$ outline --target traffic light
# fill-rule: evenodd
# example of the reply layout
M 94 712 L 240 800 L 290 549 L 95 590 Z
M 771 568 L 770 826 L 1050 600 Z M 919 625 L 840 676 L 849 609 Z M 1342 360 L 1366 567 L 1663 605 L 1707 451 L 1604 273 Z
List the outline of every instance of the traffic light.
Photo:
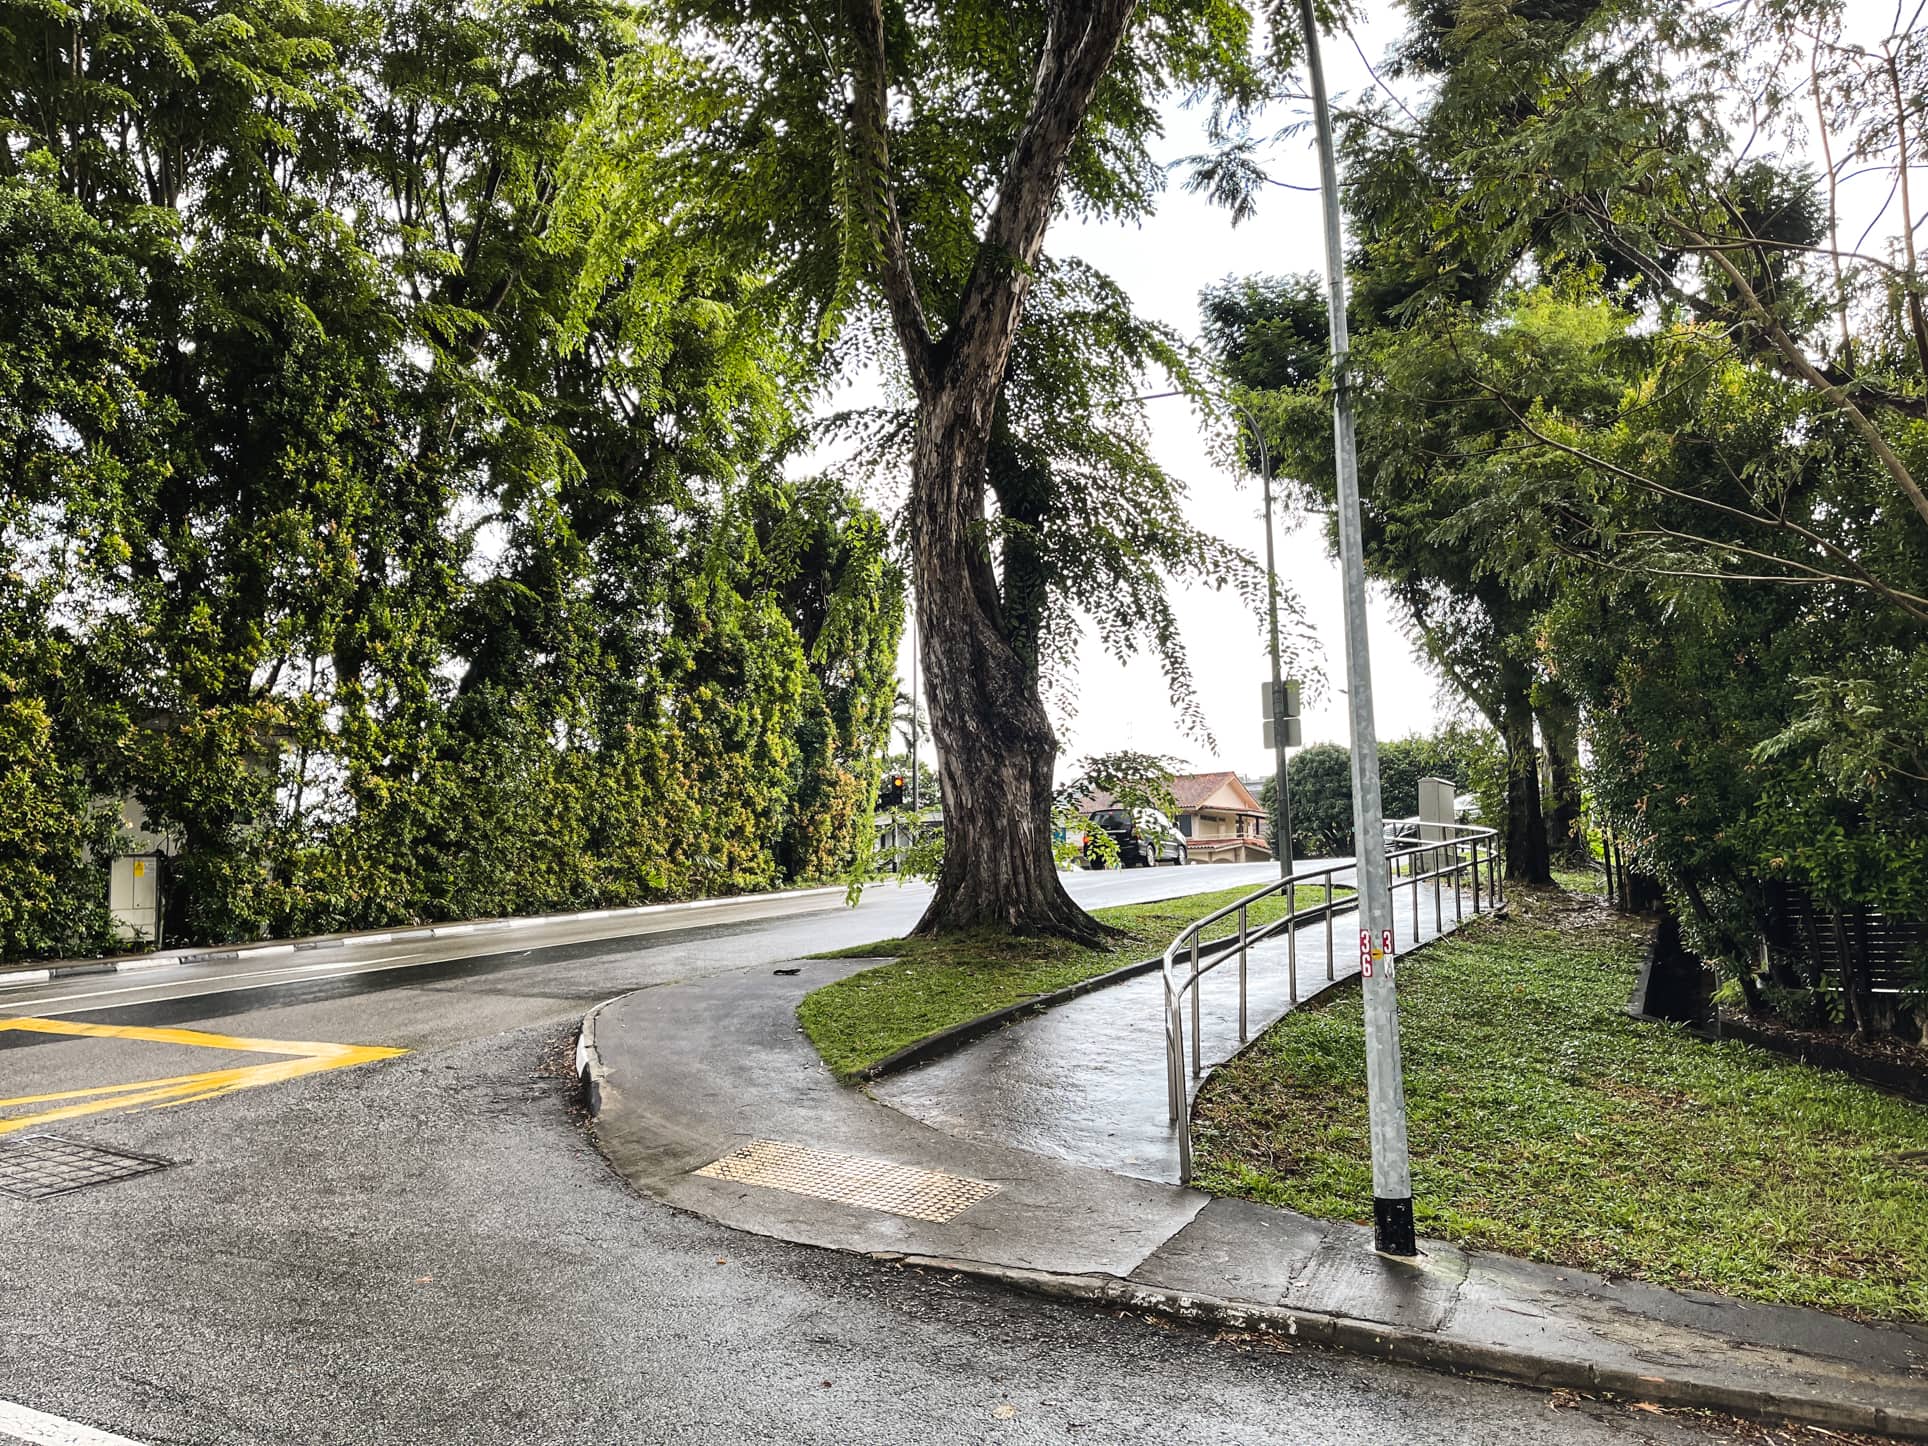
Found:
M 882 781 L 878 798 L 878 806 L 888 808 L 896 808 L 904 805 L 909 784 L 908 776 L 903 773 L 892 773 L 886 775 Z

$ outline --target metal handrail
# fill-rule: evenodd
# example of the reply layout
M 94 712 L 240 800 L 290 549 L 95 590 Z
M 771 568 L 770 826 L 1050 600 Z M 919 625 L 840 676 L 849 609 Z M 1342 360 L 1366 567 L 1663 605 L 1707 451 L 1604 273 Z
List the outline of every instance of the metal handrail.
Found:
M 1295 936 L 1299 925 L 1324 919 L 1328 982 L 1336 977 L 1332 918 L 1345 907 L 1357 907 L 1357 893 L 1335 896 L 1335 876 L 1356 867 L 1356 860 L 1297 872 L 1270 883 L 1192 923 L 1176 937 L 1163 956 L 1169 1116 L 1178 1135 L 1181 1183 L 1191 1182 L 1192 1146 L 1184 1020 L 1185 995 L 1191 998 L 1191 1078 L 1200 1077 L 1200 979 L 1237 954 L 1239 983 L 1239 1039 L 1242 1047 L 1248 1040 L 1247 982 L 1249 949 L 1283 932 L 1287 939 L 1288 1001 L 1299 1003 Z M 1395 899 L 1399 888 L 1412 885 L 1412 937 L 1419 935 L 1420 884 L 1432 880 L 1436 934 L 1443 931 L 1442 881 L 1450 876 L 1455 920 L 1462 919 L 1462 878 L 1471 874 L 1474 914 L 1481 913 L 1481 864 L 1485 866 L 1489 908 L 1502 901 L 1497 830 L 1477 826 L 1409 819 L 1385 821 L 1387 837 L 1404 828 L 1418 828 L 1424 836 L 1402 849 L 1386 845 Z M 1286 915 L 1254 929 L 1249 923 L 1250 907 L 1277 893 L 1285 895 Z M 1237 935 L 1210 942 L 1218 951 L 1203 958 L 1203 931 L 1234 914 L 1239 922 Z M 1324 883 L 1324 899 L 1303 910 L 1296 905 L 1299 886 Z M 1188 952 L 1190 969 L 1183 977 L 1175 974 L 1178 958 Z

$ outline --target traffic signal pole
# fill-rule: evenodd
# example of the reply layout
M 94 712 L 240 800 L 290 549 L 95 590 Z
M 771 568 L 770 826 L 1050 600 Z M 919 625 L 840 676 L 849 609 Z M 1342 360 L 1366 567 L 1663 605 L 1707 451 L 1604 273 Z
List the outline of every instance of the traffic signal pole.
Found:
M 1417 1254 L 1398 1025 L 1390 877 L 1384 839 L 1379 767 L 1371 687 L 1357 455 L 1349 381 L 1349 349 L 1341 210 L 1333 133 L 1313 0 L 1299 0 L 1317 132 L 1327 258 L 1329 327 L 1331 335 L 1338 512 L 1349 702 L 1356 861 L 1365 1024 L 1376 1246 L 1382 1252 L 1405 1257 Z

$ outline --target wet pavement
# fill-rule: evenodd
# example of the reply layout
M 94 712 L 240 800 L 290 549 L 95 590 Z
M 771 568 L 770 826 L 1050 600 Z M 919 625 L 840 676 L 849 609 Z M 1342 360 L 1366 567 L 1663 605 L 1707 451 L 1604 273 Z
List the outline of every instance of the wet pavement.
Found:
M 1178 1145 L 1170 1120 L 1166 1086 L 1165 989 L 1162 971 L 1155 971 L 1026 1017 L 954 1054 L 872 1084 L 870 1093 L 897 1110 L 960 1139 L 1011 1145 L 1056 1159 L 1152 1180 L 1178 1181 Z M 1249 949 L 1245 966 L 1245 1029 L 1241 1033 L 1239 960 L 1235 952 L 1203 974 L 1198 992 L 1198 1058 L 1202 1078 L 1299 1003 L 1306 1003 L 1358 973 L 1357 908 L 1342 900 L 1328 919 L 1318 919 Z M 1457 912 L 1452 889 L 1424 882 L 1415 897 L 1411 884 L 1393 889 L 1397 949 L 1412 947 L 1415 916 L 1422 944 L 1474 914 L 1471 890 L 1462 891 Z
M 348 948 L 325 969 L 302 973 L 241 961 L 0 992 L 6 1015 L 218 1032 L 231 1038 L 403 1046 L 409 1053 L 214 1098 L 60 1121 L 60 1134 L 174 1161 L 158 1172 L 40 1201 L 0 1198 L 0 1442 L 20 1420 L 11 1401 L 159 1446 L 581 1446 L 585 1443 L 940 1443 L 1110 1441 L 1394 1445 L 1423 1440 L 1586 1446 L 1705 1442 L 1698 1425 L 1544 1394 L 1264 1341 L 1147 1326 L 1144 1320 L 744 1234 L 631 1193 L 579 1130 L 568 1049 L 585 1009 L 622 991 L 675 991 L 727 973 L 760 982 L 791 957 L 904 932 L 929 894 L 917 885 L 876 890 L 861 908 L 643 932 L 625 939 L 567 939 L 579 927 Z M 0 1079 L 7 1095 L 79 1090 L 195 1070 L 208 1042 L 41 1034 L 0 1030 Z M 1074 876 L 1072 893 L 1096 907 L 1264 877 L 1168 870 Z M 714 1021 L 690 1012 L 665 1023 L 698 1047 Z M 770 1023 L 779 1036 L 798 1039 L 786 1009 Z M 1127 1266 L 1144 1246 L 1087 1264 Z M 54 1440 L 101 1441 L 64 1424 Z M 1155 1185 L 1119 1181 L 1142 1204 Z

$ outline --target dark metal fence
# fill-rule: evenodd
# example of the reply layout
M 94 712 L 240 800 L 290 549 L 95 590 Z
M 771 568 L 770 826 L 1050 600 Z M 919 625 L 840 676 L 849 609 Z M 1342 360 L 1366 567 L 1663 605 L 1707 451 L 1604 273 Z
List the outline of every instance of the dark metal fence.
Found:
M 1848 987 L 1851 980 L 1871 994 L 1911 994 L 1928 981 L 1928 923 L 1863 906 L 1850 906 L 1837 911 L 1815 902 L 1806 892 L 1783 882 L 1769 885 L 1767 944 L 1810 987 L 1833 990 Z

